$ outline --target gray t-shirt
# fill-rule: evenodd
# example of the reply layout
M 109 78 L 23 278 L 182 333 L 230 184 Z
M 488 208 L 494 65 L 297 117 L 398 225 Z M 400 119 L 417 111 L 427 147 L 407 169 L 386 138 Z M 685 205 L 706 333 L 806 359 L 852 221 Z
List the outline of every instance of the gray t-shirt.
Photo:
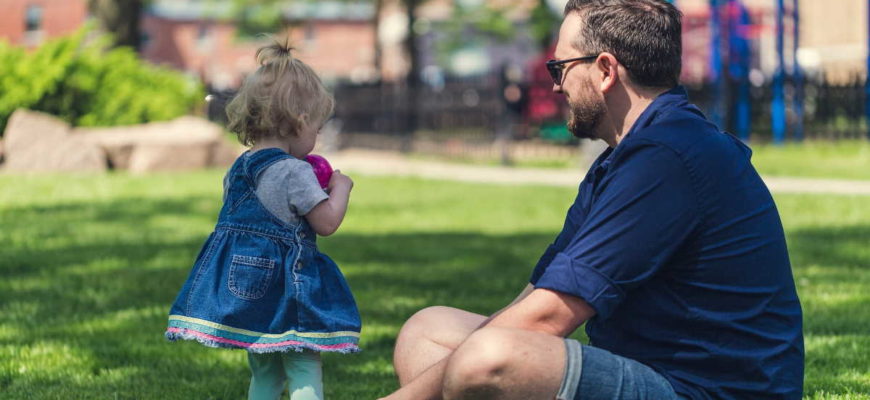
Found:
M 257 179 L 255 194 L 267 210 L 283 221 L 292 224 L 297 223 L 300 217 L 307 215 L 317 204 L 329 198 L 327 194 L 320 186 L 310 164 L 304 161 L 296 159 L 286 159 L 274 163 L 264 170 Z

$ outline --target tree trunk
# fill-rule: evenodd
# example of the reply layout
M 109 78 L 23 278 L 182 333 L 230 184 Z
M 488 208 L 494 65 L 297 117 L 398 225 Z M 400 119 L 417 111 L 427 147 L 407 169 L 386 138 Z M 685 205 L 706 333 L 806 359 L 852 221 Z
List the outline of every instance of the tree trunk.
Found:
M 114 36 L 114 42 L 116 46 L 129 46 L 138 50 L 140 43 L 140 35 L 139 24 L 143 9 L 145 0 L 89 0 L 89 7 L 91 12 L 99 22 L 102 29 Z

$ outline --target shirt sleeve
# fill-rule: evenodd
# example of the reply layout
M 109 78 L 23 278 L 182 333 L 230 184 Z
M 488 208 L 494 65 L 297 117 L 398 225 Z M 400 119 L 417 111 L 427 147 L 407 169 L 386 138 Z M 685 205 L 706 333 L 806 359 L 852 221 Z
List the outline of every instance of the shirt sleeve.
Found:
M 579 188 L 578 194 L 568 211 L 566 217 L 563 227 L 553 243 L 549 245 L 537 263 L 529 280 L 532 285 L 535 285 L 551 262 L 555 256 L 567 246 L 579 227 L 579 222 L 584 220 L 586 212 L 581 203 L 582 193 L 588 189 L 585 179 Z
M 307 215 L 315 206 L 329 197 L 327 193 L 321 188 L 310 164 L 304 161 L 298 160 L 290 160 L 289 166 L 289 181 L 287 186 L 288 196 L 288 205 L 295 214 L 301 216 Z
M 594 308 L 599 317 L 606 319 L 621 302 L 626 293 L 649 279 L 661 270 L 690 235 L 698 221 L 697 200 L 688 170 L 678 155 L 668 148 L 654 143 L 635 142 L 614 158 L 607 173 L 594 189 L 592 203 L 588 214 L 565 248 L 555 253 L 534 287 L 554 290 L 582 298 Z

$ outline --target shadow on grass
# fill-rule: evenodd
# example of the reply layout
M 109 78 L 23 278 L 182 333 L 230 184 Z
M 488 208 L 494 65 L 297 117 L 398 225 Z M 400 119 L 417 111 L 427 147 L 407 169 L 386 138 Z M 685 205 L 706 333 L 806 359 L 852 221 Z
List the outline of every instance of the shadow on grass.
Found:
M 247 388 L 248 375 L 243 352 L 208 349 L 193 343 L 169 344 L 162 336 L 168 310 L 217 214 L 217 206 L 202 208 L 211 198 L 176 200 L 122 200 L 51 207 L 8 209 L 1 212 L 7 243 L 0 252 L 0 329 L 0 357 L 13 361 L 0 364 L 0 391 L 11 398 L 42 397 L 110 398 L 242 398 Z M 523 287 L 535 262 L 553 235 L 533 233 L 483 234 L 455 232 L 425 233 L 410 232 L 386 234 L 340 234 L 321 240 L 321 248 L 339 263 L 353 289 L 363 317 L 363 354 L 325 356 L 324 374 L 328 399 L 376 398 L 396 387 L 390 364 L 395 336 L 404 321 L 417 310 L 432 305 L 447 305 L 487 314 L 509 302 Z M 870 328 L 868 313 L 857 298 L 828 303 L 815 298 L 810 291 L 820 287 L 858 285 L 866 292 L 870 276 L 866 246 L 870 237 L 870 227 L 804 229 L 787 233 L 798 280 L 814 268 L 804 296 L 808 335 L 844 336 L 838 343 L 851 346 L 850 336 L 866 339 Z M 865 384 L 839 376 L 860 369 L 867 353 L 860 347 L 863 356 L 834 360 L 826 353 L 809 354 L 814 365 L 826 365 L 825 371 L 810 371 L 808 392 L 845 393 L 867 388 Z
M 0 368 L 0 391 L 15 396 L 55 397 L 70 392 L 81 398 L 243 398 L 249 378 L 243 352 L 208 349 L 193 343 L 170 344 L 162 338 L 166 314 L 213 222 L 202 214 L 216 215 L 217 207 L 203 211 L 196 200 L 128 200 L 3 210 L 2 215 L 10 245 L 4 246 L 0 267 L 5 279 L 0 285 L 0 358 L 10 356 L 15 361 Z M 373 398 L 388 392 L 396 386 L 390 363 L 395 336 L 404 320 L 419 309 L 439 303 L 485 313 L 492 312 L 512 299 L 524 286 L 532 265 L 552 236 L 539 234 L 492 236 L 469 233 L 409 233 L 376 235 L 342 234 L 321 240 L 322 248 L 340 264 L 358 300 L 365 327 L 372 327 L 372 335 L 363 334 L 364 353 L 350 356 L 327 355 L 325 371 L 327 394 L 332 398 Z M 75 349 L 69 354 L 43 354 L 19 349 Z M 174 219 L 174 227 L 165 223 Z

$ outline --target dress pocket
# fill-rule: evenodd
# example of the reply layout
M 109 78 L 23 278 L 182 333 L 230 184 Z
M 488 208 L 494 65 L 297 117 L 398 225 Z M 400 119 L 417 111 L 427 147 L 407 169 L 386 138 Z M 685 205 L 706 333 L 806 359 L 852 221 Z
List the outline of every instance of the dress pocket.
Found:
M 272 259 L 258 257 L 238 255 L 233 254 L 229 274 L 228 285 L 231 292 L 237 297 L 247 300 L 255 300 L 263 297 L 266 293 L 273 274 L 275 263 Z

